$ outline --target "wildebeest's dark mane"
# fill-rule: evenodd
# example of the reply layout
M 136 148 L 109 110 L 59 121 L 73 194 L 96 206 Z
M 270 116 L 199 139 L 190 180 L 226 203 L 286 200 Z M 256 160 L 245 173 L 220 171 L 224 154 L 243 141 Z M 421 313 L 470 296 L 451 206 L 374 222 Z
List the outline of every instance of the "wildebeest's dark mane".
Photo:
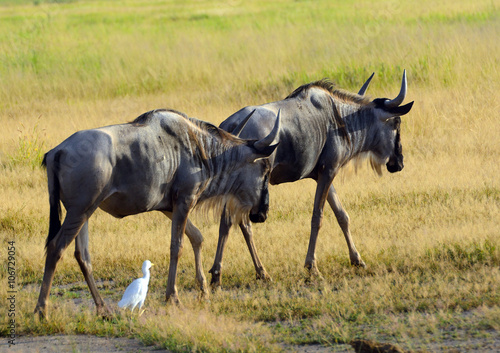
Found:
M 330 80 L 326 78 L 306 84 L 301 86 L 296 89 L 289 95 L 284 99 L 294 98 L 298 96 L 302 93 L 307 91 L 312 88 L 319 88 L 323 89 L 328 92 L 334 97 L 346 102 L 349 102 L 361 105 L 365 105 L 369 103 L 369 99 L 363 96 L 339 89 L 335 89 L 335 84 Z
M 313 87 L 317 87 L 322 88 L 331 93 L 335 90 L 335 84 L 330 80 L 326 78 L 323 79 L 318 81 L 316 81 L 302 85 L 295 89 L 292 93 L 288 95 L 285 99 L 294 98 L 298 96 L 302 93 L 307 91 L 311 88 Z
M 181 112 L 177 111 L 173 109 L 156 109 L 144 113 L 139 116 L 130 123 L 133 124 L 142 125 L 147 123 L 154 117 L 155 113 L 162 112 L 171 112 L 179 115 L 187 119 L 189 118 L 187 115 Z
M 241 142 L 242 140 L 226 131 L 208 122 L 194 118 L 188 118 L 191 122 L 203 131 L 207 133 L 216 138 L 222 142 L 228 141 L 235 142 Z
M 186 114 L 173 109 L 155 109 L 142 114 L 132 121 L 131 124 L 138 125 L 144 125 L 153 119 L 156 113 L 163 112 L 168 112 L 176 114 L 181 116 L 187 120 L 200 129 L 200 131 L 205 132 L 212 136 L 216 138 L 223 143 L 227 141 L 237 142 L 242 140 L 208 122 L 187 116 Z

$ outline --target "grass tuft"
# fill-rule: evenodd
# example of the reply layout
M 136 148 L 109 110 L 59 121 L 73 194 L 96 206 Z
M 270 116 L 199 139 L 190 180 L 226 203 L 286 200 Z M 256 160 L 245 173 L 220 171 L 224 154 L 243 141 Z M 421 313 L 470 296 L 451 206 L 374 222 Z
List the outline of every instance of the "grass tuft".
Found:
M 31 128 L 27 128 L 22 124 L 18 130 L 19 132 L 17 147 L 14 153 L 8 156 L 9 163 L 12 167 L 19 166 L 27 166 L 34 170 L 41 167 L 42 161 L 45 153 L 46 145 L 43 130 L 40 126 L 41 117 L 39 117 Z

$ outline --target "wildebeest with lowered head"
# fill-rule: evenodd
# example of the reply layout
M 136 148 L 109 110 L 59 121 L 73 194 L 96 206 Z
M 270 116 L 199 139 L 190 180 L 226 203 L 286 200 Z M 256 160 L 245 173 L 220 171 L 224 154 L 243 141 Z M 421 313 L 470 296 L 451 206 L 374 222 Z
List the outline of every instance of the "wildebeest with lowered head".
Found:
M 88 220 L 98 207 L 118 218 L 154 210 L 161 211 L 172 220 L 169 274 L 165 298 L 178 302 L 176 283 L 177 264 L 183 244 L 183 232 L 187 234 L 193 246 L 196 264 L 196 277 L 203 296 L 208 294 L 201 264 L 201 244 L 203 239 L 200 233 L 188 220 L 189 213 L 198 204 L 207 201 L 209 205 L 228 205 L 230 217 L 246 222 L 249 214 L 252 220 L 265 221 L 268 209 L 268 181 L 271 165 L 267 157 L 272 154 L 278 144 L 273 142 L 279 136 L 280 120 L 279 115 L 271 132 L 261 139 L 246 140 L 236 137 L 250 117 L 250 113 L 242 122 L 233 135 L 210 124 L 171 110 L 156 110 L 145 113 L 130 123 L 77 132 L 46 154 L 44 160 L 47 169 L 50 209 L 50 223 L 46 246 L 46 261 L 42 285 L 35 310 L 42 318 L 46 315 L 49 294 L 56 266 L 68 245 L 76 238 L 75 255 L 93 297 L 98 312 L 105 314 L 110 312 L 97 290 L 93 276 L 88 249 Z M 60 221 L 61 201 L 66 210 L 66 216 L 61 226 Z
M 232 131 L 250 111 L 255 111 L 254 116 L 241 134 L 246 138 L 256 139 L 266 135 L 273 126 L 277 110 L 281 110 L 280 144 L 275 153 L 271 158 L 272 168 L 270 183 L 277 184 L 312 178 L 317 182 L 311 226 L 310 240 L 305 263 L 311 274 L 319 274 L 315 255 L 316 241 L 322 222 L 324 206 L 326 199 L 333 210 L 347 242 L 351 264 L 358 266 L 365 266 L 352 240 L 349 228 L 349 216 L 342 206 L 332 182 L 340 169 L 350 161 L 365 156 L 369 157 L 372 167 L 381 174 L 381 166 L 385 164 L 389 173 L 397 172 L 403 168 L 403 158 L 400 137 L 400 116 L 408 114 L 414 102 L 401 106 L 407 91 L 406 73 L 404 70 L 400 93 L 393 99 L 378 98 L 371 101 L 363 96 L 373 75 L 368 80 L 357 94 L 334 89 L 332 84 L 326 79 L 301 86 L 283 100 L 257 106 L 251 106 L 244 108 L 232 115 L 220 124 L 221 129 Z M 232 224 L 231 217 L 227 218 L 223 215 L 221 219 L 219 239 L 215 261 L 211 269 L 213 286 L 220 285 L 223 250 Z M 243 221 L 239 223 L 252 257 L 258 278 L 270 278 L 259 259 L 253 242 L 251 224 Z

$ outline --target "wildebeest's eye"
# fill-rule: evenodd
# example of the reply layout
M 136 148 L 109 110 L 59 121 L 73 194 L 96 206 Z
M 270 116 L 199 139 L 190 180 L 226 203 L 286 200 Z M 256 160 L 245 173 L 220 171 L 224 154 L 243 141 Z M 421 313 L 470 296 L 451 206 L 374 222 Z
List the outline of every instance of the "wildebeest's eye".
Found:
M 400 128 L 401 121 L 401 118 L 399 117 L 395 117 L 395 118 L 390 120 L 392 120 L 392 127 L 395 131 L 396 130 Z

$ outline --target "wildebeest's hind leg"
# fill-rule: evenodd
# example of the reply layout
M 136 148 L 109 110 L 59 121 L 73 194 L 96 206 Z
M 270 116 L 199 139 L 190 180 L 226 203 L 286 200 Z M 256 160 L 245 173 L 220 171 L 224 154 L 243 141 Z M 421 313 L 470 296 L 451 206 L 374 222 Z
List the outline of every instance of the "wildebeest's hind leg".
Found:
M 230 229 L 232 225 L 232 222 L 229 216 L 227 216 L 225 206 L 221 216 L 219 231 L 219 235 L 215 259 L 212 267 L 208 272 L 212 274 L 211 283 L 212 289 L 220 287 L 221 283 L 221 277 L 222 261 L 223 253 L 229 234 Z
M 272 281 L 271 277 L 269 276 L 261 262 L 256 250 L 253 240 L 252 228 L 250 223 L 244 224 L 242 221 L 240 224 L 240 228 L 243 234 L 252 258 L 256 272 L 256 278 L 261 279 L 267 281 Z
M 203 272 L 202 259 L 202 249 L 203 237 L 201 233 L 196 226 L 195 227 L 189 219 L 188 219 L 186 224 L 185 233 L 188 237 L 192 245 L 195 257 L 195 261 L 196 279 L 200 287 L 200 295 L 201 299 L 208 299 L 209 293 L 207 287 L 206 279 Z
M 208 298 L 209 295 L 207 287 L 206 279 L 203 272 L 202 259 L 202 249 L 203 237 L 201 233 L 195 225 L 188 219 L 186 224 L 185 233 L 188 237 L 192 245 L 195 258 L 195 263 L 196 279 L 200 287 L 201 295 L 202 299 Z M 168 218 L 172 219 L 172 213 L 168 212 L 163 212 Z
M 76 238 L 75 243 L 75 251 L 74 255 L 78 263 L 87 283 L 93 298 L 96 305 L 97 313 L 105 317 L 110 317 L 111 312 L 104 302 L 97 289 L 95 281 L 93 277 L 90 256 L 88 249 L 88 221 L 86 221 L 82 227 L 79 233 Z
M 226 216 L 226 210 L 224 209 L 221 218 L 219 232 L 219 236 L 215 260 L 213 265 L 209 272 L 212 274 L 211 285 L 214 289 L 220 286 L 221 282 L 221 274 L 223 253 L 229 234 L 232 223 L 231 218 Z M 272 279 L 266 271 L 259 258 L 253 241 L 253 235 L 251 225 L 250 223 L 246 224 L 240 222 L 240 228 L 243 234 L 252 258 L 256 272 L 256 278 L 271 281 Z
M 69 210 L 61 227 L 61 228 L 53 239 L 47 244 L 46 253 L 46 259 L 43 279 L 37 304 L 35 310 L 35 314 L 38 313 L 41 318 L 45 318 L 47 314 L 48 299 L 54 276 L 56 266 L 63 254 L 65 250 L 78 234 L 86 221 L 86 219 L 82 212 L 77 214 L 70 211 Z
M 339 199 L 335 189 L 333 185 L 331 185 L 328 191 L 328 197 L 327 199 L 337 219 L 339 225 L 343 233 L 348 246 L 351 265 L 356 266 L 362 267 L 366 267 L 366 266 L 360 255 L 357 250 L 351 237 L 349 227 L 349 218 L 348 214 L 343 207 Z

